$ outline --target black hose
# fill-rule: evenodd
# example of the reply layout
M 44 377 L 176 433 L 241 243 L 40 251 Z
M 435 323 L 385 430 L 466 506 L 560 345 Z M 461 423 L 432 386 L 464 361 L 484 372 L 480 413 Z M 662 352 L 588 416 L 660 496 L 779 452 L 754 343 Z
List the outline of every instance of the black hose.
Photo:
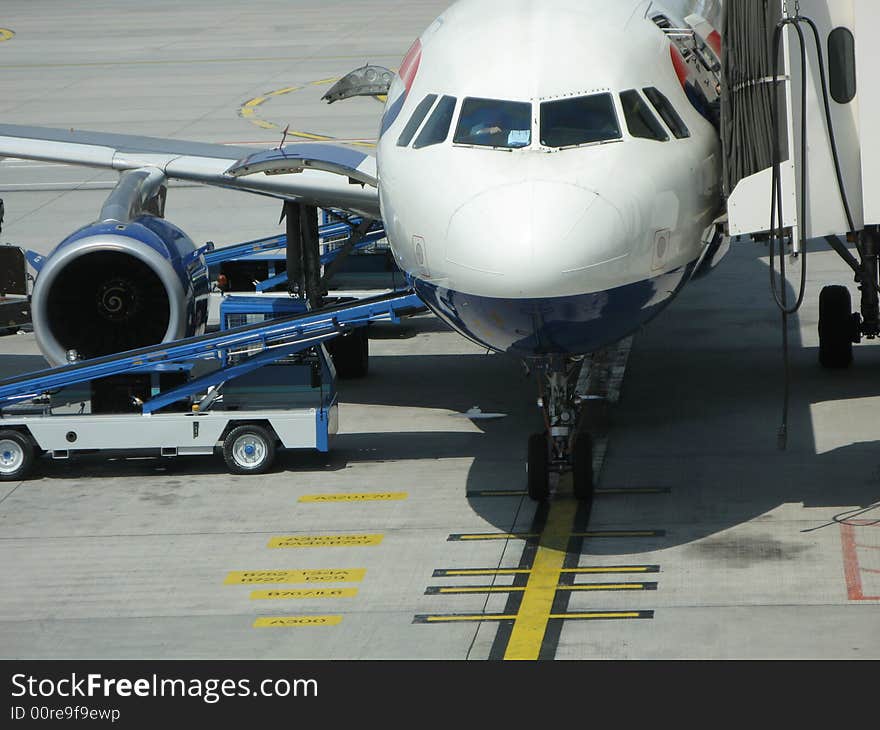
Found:
M 796 314 L 802 306 L 806 291 L 807 259 L 808 255 L 804 233 L 806 217 L 807 169 L 807 64 L 806 40 L 796 18 L 786 18 L 779 23 L 774 34 L 773 52 L 774 50 L 773 89 L 777 86 L 779 78 L 779 48 L 782 31 L 786 25 L 793 25 L 799 36 L 802 74 L 801 127 L 801 203 L 799 232 L 802 252 L 800 284 L 797 300 L 793 306 L 788 307 L 785 289 L 785 256 L 784 215 L 782 202 L 780 134 L 778 104 L 778 95 L 775 95 L 772 106 L 773 133 L 772 191 L 770 233 L 770 271 L 771 289 L 775 302 L 785 317 Z M 779 245 L 780 261 L 781 296 L 777 286 L 775 266 L 776 245 Z M 779 230 L 775 226 L 777 210 L 779 215 Z

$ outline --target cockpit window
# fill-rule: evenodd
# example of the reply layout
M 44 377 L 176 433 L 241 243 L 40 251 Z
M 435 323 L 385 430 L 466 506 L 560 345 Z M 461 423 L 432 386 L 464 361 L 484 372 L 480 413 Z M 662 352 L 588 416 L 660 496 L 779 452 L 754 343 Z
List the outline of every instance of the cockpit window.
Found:
M 413 146 L 416 150 L 445 142 L 449 133 L 457 101 L 456 97 L 443 96 L 419 134 Z
M 645 95 L 661 116 L 676 138 L 681 139 L 690 137 L 690 133 L 684 122 L 666 96 L 655 87 L 643 88 Z
M 650 110 L 648 106 L 636 90 L 621 92 L 620 96 L 628 129 L 633 137 L 649 139 L 660 141 L 668 141 L 669 137 L 658 120 Z
M 581 97 L 546 102 L 541 105 L 541 125 L 540 132 L 542 145 L 556 148 L 574 146 L 620 139 L 622 135 L 610 92 Z
M 530 103 L 525 103 L 475 98 L 466 98 L 463 104 L 462 110 L 454 138 L 455 144 L 462 144 L 513 149 L 525 147 L 531 145 L 532 107 Z
M 407 147 L 437 99 L 437 94 L 428 94 L 419 104 L 404 129 L 398 140 L 397 145 L 401 147 Z

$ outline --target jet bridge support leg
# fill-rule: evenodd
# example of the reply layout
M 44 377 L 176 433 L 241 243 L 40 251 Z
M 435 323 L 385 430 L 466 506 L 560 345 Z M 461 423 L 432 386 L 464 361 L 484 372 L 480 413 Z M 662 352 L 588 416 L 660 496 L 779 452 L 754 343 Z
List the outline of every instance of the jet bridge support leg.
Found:
M 865 230 L 861 237 L 862 241 L 861 248 L 863 256 L 862 267 L 861 298 L 862 322 L 862 334 L 870 339 L 876 338 L 880 333 L 880 298 L 878 294 L 877 285 L 880 281 L 880 236 L 880 232 L 877 227 L 872 227 Z
M 528 452 L 528 491 L 531 498 L 537 501 L 545 501 L 549 496 L 549 476 L 551 472 L 571 472 L 574 495 L 577 499 L 589 501 L 593 496 L 592 442 L 588 431 L 578 428 L 580 405 L 577 389 L 577 384 L 582 362 L 563 357 L 552 357 L 538 365 L 539 405 L 543 412 L 546 432 L 530 436 Z

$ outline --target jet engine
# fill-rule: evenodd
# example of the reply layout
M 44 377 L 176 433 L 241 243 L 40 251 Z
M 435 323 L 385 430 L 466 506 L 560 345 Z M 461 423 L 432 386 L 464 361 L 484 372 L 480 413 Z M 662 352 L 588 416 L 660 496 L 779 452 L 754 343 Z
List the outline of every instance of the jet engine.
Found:
M 102 209 L 100 219 L 71 234 L 47 257 L 38 274 L 32 294 L 32 322 L 39 347 L 52 366 L 76 359 L 89 359 L 203 333 L 207 318 L 209 280 L 204 255 L 186 234 L 163 218 L 167 181 L 159 170 L 137 170 L 125 172 Z

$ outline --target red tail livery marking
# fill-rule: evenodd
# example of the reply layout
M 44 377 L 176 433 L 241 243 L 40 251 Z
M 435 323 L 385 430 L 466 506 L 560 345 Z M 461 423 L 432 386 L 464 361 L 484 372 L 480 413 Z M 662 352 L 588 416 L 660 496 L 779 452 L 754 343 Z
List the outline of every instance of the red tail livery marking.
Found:
M 720 34 L 716 29 L 707 37 L 707 42 L 720 59 L 722 52 L 722 39 Z
M 411 89 L 419 69 L 422 52 L 421 39 L 417 39 L 408 52 L 400 68 L 399 73 L 400 78 L 404 81 L 408 95 Z

